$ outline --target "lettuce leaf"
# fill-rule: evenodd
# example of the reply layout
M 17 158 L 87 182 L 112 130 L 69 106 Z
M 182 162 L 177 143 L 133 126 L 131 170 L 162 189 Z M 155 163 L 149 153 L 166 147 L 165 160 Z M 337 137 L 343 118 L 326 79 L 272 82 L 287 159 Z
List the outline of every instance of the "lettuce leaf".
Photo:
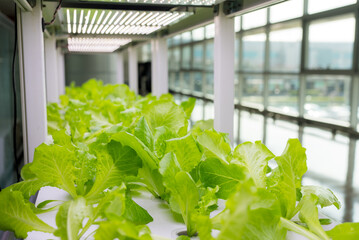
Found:
M 305 148 L 302 147 L 298 139 L 289 139 L 286 147 L 282 155 L 275 158 L 278 165 L 277 171 L 274 171 L 272 175 L 268 179 L 269 190 L 276 194 L 281 203 L 282 212 L 282 216 L 284 216 L 288 219 L 292 218 L 296 212 L 297 188 L 301 188 L 301 179 L 304 174 L 307 170 Z
M 264 188 L 266 185 L 266 175 L 267 171 L 268 161 L 274 158 L 274 154 L 263 144 L 259 140 L 254 143 L 248 142 L 238 145 L 235 149 L 233 154 L 236 161 L 246 169 L 258 188 Z
M 75 187 L 75 168 L 73 164 L 75 160 L 75 153 L 62 146 L 56 145 L 57 144 L 51 145 L 42 144 L 35 149 L 34 160 L 30 167 L 31 171 L 36 174 L 37 178 L 54 186 L 62 189 L 66 191 L 75 199 L 77 195 Z
M 4 230 L 9 230 L 14 232 L 17 238 L 26 238 L 29 231 L 40 231 L 44 232 L 53 233 L 55 229 L 42 221 L 34 214 L 32 210 L 31 203 L 25 200 L 21 192 L 15 191 L 4 191 L 4 190 L 0 192 L 0 229 L 6 231 Z
M 214 188 L 219 185 L 219 189 L 216 194 L 219 198 L 226 199 L 234 192 L 238 183 L 244 180 L 246 176 L 242 167 L 236 164 L 223 164 L 223 161 L 216 158 L 210 158 L 200 163 L 199 168 L 200 179 L 203 184 L 208 187 Z

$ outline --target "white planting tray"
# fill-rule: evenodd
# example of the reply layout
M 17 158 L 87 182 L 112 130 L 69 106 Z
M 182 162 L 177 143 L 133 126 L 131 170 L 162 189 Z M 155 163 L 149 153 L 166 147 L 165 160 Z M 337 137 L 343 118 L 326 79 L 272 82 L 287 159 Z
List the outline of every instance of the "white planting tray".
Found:
M 143 193 L 139 196 L 133 197 L 133 200 L 142 207 L 147 210 L 152 217 L 154 221 L 146 225 L 150 228 L 153 235 L 165 237 L 171 239 L 176 239 L 178 232 L 186 230 L 186 226 L 180 222 L 176 222 L 167 204 L 163 201 L 155 198 L 149 193 Z M 43 187 L 39 192 L 35 205 L 36 205 L 46 200 L 70 200 L 70 197 L 67 192 L 54 187 Z M 33 231 L 28 234 L 27 240 L 36 240 L 59 239 L 52 234 Z M 56 223 L 55 219 L 57 211 L 52 211 L 44 214 L 39 214 L 38 217 L 48 224 L 55 228 L 56 228 Z M 288 232 L 287 236 L 287 240 L 306 240 L 307 238 L 292 232 Z M 219 208 L 211 213 L 211 218 L 223 210 L 225 206 L 224 201 L 219 200 Z M 98 227 L 92 226 L 82 238 L 85 238 Z M 334 227 L 338 223 L 333 223 L 324 227 L 326 231 Z M 191 239 L 199 239 L 195 237 Z

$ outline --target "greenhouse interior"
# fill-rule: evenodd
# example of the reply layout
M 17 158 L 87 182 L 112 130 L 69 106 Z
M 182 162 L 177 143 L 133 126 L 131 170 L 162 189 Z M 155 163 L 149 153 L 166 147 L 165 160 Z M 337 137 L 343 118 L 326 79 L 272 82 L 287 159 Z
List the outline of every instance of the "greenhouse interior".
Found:
M 0 240 L 15 239 L 40 240 L 44 239 L 147 240 L 191 239 L 208 240 L 302 240 L 359 240 L 359 1 L 353 0 L 0 0 Z

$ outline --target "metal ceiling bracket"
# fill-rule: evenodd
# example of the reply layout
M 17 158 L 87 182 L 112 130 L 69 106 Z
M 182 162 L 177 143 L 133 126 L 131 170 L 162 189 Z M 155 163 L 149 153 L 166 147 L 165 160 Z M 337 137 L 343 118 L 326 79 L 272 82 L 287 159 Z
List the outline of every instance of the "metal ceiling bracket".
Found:
M 227 0 L 223 2 L 223 12 L 225 15 L 229 15 L 230 14 L 238 11 L 242 9 L 243 7 L 243 0 Z
M 64 8 L 73 8 L 94 9 L 111 10 L 146 11 L 173 11 L 184 12 L 193 11 L 193 9 L 197 7 L 201 7 L 201 8 L 205 7 L 209 8 L 213 6 L 207 5 L 194 5 L 188 6 L 169 4 L 156 4 L 146 3 L 140 4 L 128 2 L 114 2 L 92 1 L 66 0 L 68 1 L 63 1 L 62 6 Z M 46 2 L 52 2 L 57 0 L 46 0 Z M 21 0 L 24 1 L 26 0 Z

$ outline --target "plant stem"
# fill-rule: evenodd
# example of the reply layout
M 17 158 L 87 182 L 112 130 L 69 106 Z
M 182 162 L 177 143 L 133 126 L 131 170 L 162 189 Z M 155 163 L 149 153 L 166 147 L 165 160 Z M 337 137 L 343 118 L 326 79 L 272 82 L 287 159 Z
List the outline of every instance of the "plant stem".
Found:
M 95 219 L 93 218 L 89 218 L 85 226 L 82 230 L 78 236 L 78 240 L 79 239 L 83 236 L 93 223 Z
M 279 222 L 280 226 L 297 233 L 308 238 L 310 240 L 320 240 L 322 239 L 307 229 L 289 220 L 282 217 L 281 217 Z

